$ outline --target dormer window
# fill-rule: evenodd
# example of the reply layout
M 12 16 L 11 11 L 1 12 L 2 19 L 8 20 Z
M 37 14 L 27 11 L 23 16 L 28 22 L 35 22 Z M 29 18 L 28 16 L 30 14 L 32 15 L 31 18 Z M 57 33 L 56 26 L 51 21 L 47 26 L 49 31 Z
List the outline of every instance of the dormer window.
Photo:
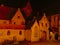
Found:
M 20 18 L 20 16 L 17 17 Z

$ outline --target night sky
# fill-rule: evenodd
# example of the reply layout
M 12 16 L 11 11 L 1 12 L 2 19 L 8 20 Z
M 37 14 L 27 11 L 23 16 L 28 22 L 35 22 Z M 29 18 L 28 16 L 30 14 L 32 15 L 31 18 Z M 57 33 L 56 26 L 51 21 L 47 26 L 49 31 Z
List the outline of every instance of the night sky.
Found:
M 33 11 L 46 12 L 47 14 L 52 13 L 56 13 L 60 12 L 60 1 L 56 0 L 29 0 L 31 4 Z M 0 0 L 0 3 L 2 3 L 8 6 L 13 7 L 20 7 L 21 8 L 25 6 L 28 0 L 3 0 L 5 1 Z
M 1 0 L 0 0 L 0 4 L 4 4 L 4 5 L 9 7 L 18 8 L 18 7 L 22 9 L 24 7 L 25 7 L 28 1 L 30 2 L 33 12 L 36 13 L 37 11 L 41 14 L 39 15 L 42 16 L 42 13 L 46 12 L 47 16 L 51 15 L 52 14 L 60 13 L 60 1 L 56 0 L 3 0 L 5 1 Z M 3 10 L 4 11 L 5 10 L 6 14 L 7 13 L 6 9 L 7 10 L 11 11 L 11 8 L 9 8 L 3 9 L 1 7 L 0 10 L 2 9 Z M 0 12 L 1 14 L 1 11 Z
M 40 14 L 41 16 L 42 14 L 40 13 L 46 12 L 47 15 L 56 14 L 56 13 L 60 13 L 60 1 L 56 0 L 3 0 L 5 1 L 1 0 L 0 0 L 0 4 L 4 4 L 6 6 L 11 7 L 18 8 L 18 7 L 22 9 L 25 5 L 26 7 L 27 2 L 29 1 L 31 5 L 33 12 L 35 12 L 36 14 L 37 10 Z M 10 9 L 6 8 L 5 10 L 9 10 L 12 11 Z M 2 10 L 4 11 L 4 9 Z M 0 12 L 1 12 L 1 11 L 0 10 Z
M 47 16 L 52 15 L 52 14 L 57 14 L 57 13 L 60 13 L 60 1 L 57 0 L 0 0 L 0 4 L 3 4 L 8 7 L 4 7 L 2 8 L 2 7 L 0 7 L 0 19 L 8 19 L 8 18 L 11 19 L 11 18 L 14 15 L 15 12 L 14 11 L 16 11 L 15 9 L 17 8 L 20 8 L 21 9 L 25 7 L 27 3 L 29 1 L 33 11 L 32 13 L 31 16 L 28 16 L 28 17 L 25 14 L 22 15 L 25 17 L 25 20 L 26 20 L 26 25 L 27 25 L 27 27 L 30 27 L 28 26 L 30 24 L 30 26 L 35 22 L 33 20 L 36 20 L 34 19 L 34 16 L 38 17 L 36 19 L 38 19 L 41 18 L 43 16 L 43 14 L 45 12 Z M 39 12 L 39 15 L 37 15 L 37 12 Z M 12 14 L 11 12 L 13 12 Z M 9 7 L 9 8 L 8 8 Z M 28 22 L 28 23 L 27 23 Z

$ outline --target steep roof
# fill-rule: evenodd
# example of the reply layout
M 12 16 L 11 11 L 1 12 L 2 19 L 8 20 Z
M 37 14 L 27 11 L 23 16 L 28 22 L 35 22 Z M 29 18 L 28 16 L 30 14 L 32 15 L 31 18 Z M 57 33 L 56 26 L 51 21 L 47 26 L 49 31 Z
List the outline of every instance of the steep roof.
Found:
M 15 11 L 15 8 L 9 7 L 8 6 L 0 5 L 0 19 L 2 19 L 2 20 L 9 20 L 9 17 L 12 16 L 10 15 L 13 12 L 13 10 Z M 10 16 L 9 16 L 10 15 Z
M 46 21 L 48 21 L 49 22 L 45 13 L 44 12 L 43 18 L 42 16 L 41 20 Z

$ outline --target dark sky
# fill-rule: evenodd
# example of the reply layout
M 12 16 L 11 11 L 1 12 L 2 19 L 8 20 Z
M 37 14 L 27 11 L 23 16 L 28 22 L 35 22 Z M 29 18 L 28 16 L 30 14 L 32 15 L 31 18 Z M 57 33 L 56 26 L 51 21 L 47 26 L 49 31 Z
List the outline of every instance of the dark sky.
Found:
M 56 0 L 29 0 L 31 5 L 32 7 L 33 12 L 32 16 L 31 16 L 27 18 L 29 20 L 26 20 L 26 26 L 28 29 L 30 24 L 30 26 L 34 23 L 33 19 L 34 21 L 33 16 L 33 15 L 36 16 L 34 15 L 38 15 L 36 14 L 38 10 L 40 14 L 39 14 L 38 18 L 41 18 L 44 12 L 46 12 L 47 16 L 52 15 L 50 14 L 55 14 L 60 13 L 60 1 Z M 13 15 L 9 13 L 14 12 L 14 10 L 13 8 L 19 8 L 18 7 L 22 9 L 24 7 L 25 7 L 28 1 L 28 0 L 0 0 L 0 4 L 4 4 L 6 6 L 8 6 L 8 7 L 3 7 L 4 8 L 0 7 L 0 19 L 7 19 L 11 17 Z M 10 8 L 8 8 L 9 6 L 10 7 Z M 13 7 L 12 9 L 11 7 Z M 10 14 L 10 15 L 9 16 L 9 14 Z M 28 22 L 28 23 L 27 24 L 27 22 Z
M 46 8 L 50 8 L 51 7 L 56 8 L 54 7 L 59 6 L 60 2 L 60 1 L 55 0 L 57 1 L 53 0 L 30 0 L 31 6 L 32 4 L 33 9 L 38 10 Z M 24 7 L 26 4 L 28 0 L 3 0 L 5 1 L 0 1 L 0 3 L 4 3 L 6 5 L 14 7 Z
M 35 10 L 39 10 L 44 8 L 50 4 L 50 3 L 54 1 L 47 0 L 49 1 L 43 0 L 30 0 L 30 2 L 32 6 L 33 9 Z M 8 6 L 16 7 L 20 7 L 21 8 L 25 6 L 28 0 L 11 0 L 13 1 L 9 0 L 3 0 L 5 1 L 0 1 L 0 3 L 3 3 Z
M 54 0 L 30 0 L 30 3 L 34 12 L 35 10 L 36 12 L 39 11 L 41 13 L 46 12 L 48 16 L 49 15 L 59 13 L 60 13 L 60 1 Z M 5 1 L 1 0 L 0 0 L 0 4 L 3 4 L 9 7 L 13 7 L 16 8 L 14 7 L 19 8 L 17 7 L 23 8 L 26 4 L 28 0 L 3 0 Z M 7 8 L 7 10 L 8 10 L 8 9 Z
M 30 0 L 30 2 L 32 6 L 33 9 L 35 10 L 39 10 L 40 12 L 41 9 L 46 10 L 51 9 L 51 11 L 53 7 L 53 9 L 58 8 L 60 7 L 60 1 L 56 0 Z M 21 8 L 25 6 L 27 1 L 29 0 L 3 0 L 5 1 L 0 0 L 0 3 L 3 3 L 8 6 L 17 7 L 21 7 Z

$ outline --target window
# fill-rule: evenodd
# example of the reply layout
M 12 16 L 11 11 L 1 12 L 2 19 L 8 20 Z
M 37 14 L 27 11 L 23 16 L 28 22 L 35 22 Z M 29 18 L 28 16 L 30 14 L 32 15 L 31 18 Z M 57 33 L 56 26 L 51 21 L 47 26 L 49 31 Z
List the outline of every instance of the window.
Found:
M 54 18 L 54 23 L 55 21 L 55 16 Z
M 20 18 L 20 16 L 17 17 Z
M 47 28 L 47 24 L 46 22 L 46 26 Z
M 7 35 L 10 35 L 10 31 L 7 31 Z
M 16 24 L 16 22 L 13 23 Z
M 19 35 L 22 35 L 22 31 L 19 31 Z
M 42 25 L 43 27 L 43 23 L 41 23 Z

